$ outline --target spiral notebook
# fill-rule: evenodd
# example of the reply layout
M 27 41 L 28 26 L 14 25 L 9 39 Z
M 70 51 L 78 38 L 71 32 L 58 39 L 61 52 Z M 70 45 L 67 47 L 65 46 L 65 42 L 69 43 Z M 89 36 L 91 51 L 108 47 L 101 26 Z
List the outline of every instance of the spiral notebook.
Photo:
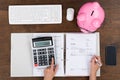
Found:
M 44 75 L 44 69 L 37 69 L 32 67 L 31 52 L 31 50 L 29 40 L 31 35 L 37 35 L 35 36 L 42 35 L 49 35 L 53 36 L 55 40 L 56 54 L 57 59 L 57 63 L 59 66 L 59 68 L 55 76 L 58 77 L 62 77 L 77 76 L 75 77 L 84 76 L 89 76 L 90 70 L 90 61 L 92 56 L 95 55 L 100 55 L 99 46 L 99 34 L 98 32 L 96 33 L 87 34 L 79 33 L 12 33 L 11 36 L 11 77 L 43 77 Z M 97 76 L 100 76 L 100 68 L 97 73 Z

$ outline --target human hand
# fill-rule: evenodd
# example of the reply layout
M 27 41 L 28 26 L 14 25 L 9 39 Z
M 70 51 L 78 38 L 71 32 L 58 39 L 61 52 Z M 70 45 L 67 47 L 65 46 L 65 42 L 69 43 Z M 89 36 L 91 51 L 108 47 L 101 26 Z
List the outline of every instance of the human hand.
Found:
M 44 80 L 52 80 L 54 77 L 58 69 L 58 65 L 54 66 L 54 59 L 52 57 L 52 61 L 50 66 L 44 70 Z
M 91 75 L 95 75 L 96 77 L 96 73 L 97 71 L 100 67 L 96 61 L 97 59 L 101 65 L 102 63 L 100 57 L 101 56 L 93 56 L 91 60 L 91 66 L 90 73 Z

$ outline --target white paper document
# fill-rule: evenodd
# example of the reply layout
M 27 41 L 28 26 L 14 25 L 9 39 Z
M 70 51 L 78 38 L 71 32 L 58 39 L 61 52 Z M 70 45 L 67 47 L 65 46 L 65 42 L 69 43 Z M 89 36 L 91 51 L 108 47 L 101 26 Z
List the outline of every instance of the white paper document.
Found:
M 100 55 L 99 52 L 99 47 L 98 49 L 99 43 L 99 35 L 98 33 L 94 34 L 83 34 L 73 33 L 69 33 L 67 34 L 66 35 L 66 76 L 89 76 L 90 70 L 90 62 L 93 55 Z M 99 70 L 97 74 L 99 77 L 100 73 Z
M 78 76 L 89 76 L 90 70 L 90 61 L 93 55 L 100 55 L 99 46 L 99 33 L 84 34 L 82 33 L 11 33 L 11 77 L 43 77 L 44 75 L 44 69 L 38 69 L 33 67 L 31 44 L 31 37 L 36 36 L 44 36 L 49 35 L 54 37 L 55 47 L 56 51 L 55 51 L 57 63 L 59 67 L 58 66 L 58 70 L 55 76 L 57 77 L 61 77 Z M 100 70 L 98 70 L 97 75 L 98 76 L 100 76 Z

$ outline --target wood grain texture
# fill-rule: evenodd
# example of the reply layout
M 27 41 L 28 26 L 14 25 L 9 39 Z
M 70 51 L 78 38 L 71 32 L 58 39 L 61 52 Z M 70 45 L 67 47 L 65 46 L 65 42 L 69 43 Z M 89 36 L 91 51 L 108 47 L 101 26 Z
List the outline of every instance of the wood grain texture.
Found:
M 105 20 L 101 28 L 96 31 L 99 31 L 100 33 L 100 49 L 103 65 L 101 69 L 101 77 L 97 78 L 97 80 L 120 80 L 120 0 L 81 0 L 0 0 L 0 80 L 43 80 L 43 78 L 11 78 L 10 75 L 10 50 L 11 42 L 10 44 L 11 39 L 10 37 L 11 33 L 15 32 L 18 33 L 29 33 L 38 32 L 36 33 L 45 32 L 79 32 L 79 28 L 77 27 L 76 20 L 76 16 L 79 9 L 83 4 L 89 1 L 97 1 L 101 4 L 105 11 L 106 15 Z M 8 16 L 8 6 L 11 5 L 22 5 L 20 4 L 28 5 L 32 5 L 51 4 L 62 4 L 63 8 L 62 9 L 63 12 L 61 13 L 63 14 L 62 18 L 62 24 L 40 25 L 9 25 Z M 117 65 L 115 66 L 109 66 L 105 65 L 105 46 L 109 45 L 110 44 L 116 45 L 117 49 Z M 66 19 L 66 9 L 70 7 L 73 7 L 75 10 L 75 17 L 74 21 L 70 22 L 69 23 Z M 89 78 L 87 77 L 71 77 L 67 78 L 63 77 L 65 78 L 54 78 L 54 80 L 89 80 Z

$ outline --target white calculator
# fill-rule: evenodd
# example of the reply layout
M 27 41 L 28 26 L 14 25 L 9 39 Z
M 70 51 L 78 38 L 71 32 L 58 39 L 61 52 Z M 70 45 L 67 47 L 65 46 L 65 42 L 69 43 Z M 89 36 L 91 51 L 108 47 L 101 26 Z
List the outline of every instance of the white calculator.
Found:
M 40 37 L 32 38 L 32 43 L 31 41 L 32 45 L 32 54 L 33 62 L 33 66 L 37 68 L 45 68 L 51 65 L 52 59 L 53 57 L 54 61 L 54 64 L 56 64 L 55 49 L 54 41 L 52 36 L 47 36 L 43 37 L 44 36 Z

